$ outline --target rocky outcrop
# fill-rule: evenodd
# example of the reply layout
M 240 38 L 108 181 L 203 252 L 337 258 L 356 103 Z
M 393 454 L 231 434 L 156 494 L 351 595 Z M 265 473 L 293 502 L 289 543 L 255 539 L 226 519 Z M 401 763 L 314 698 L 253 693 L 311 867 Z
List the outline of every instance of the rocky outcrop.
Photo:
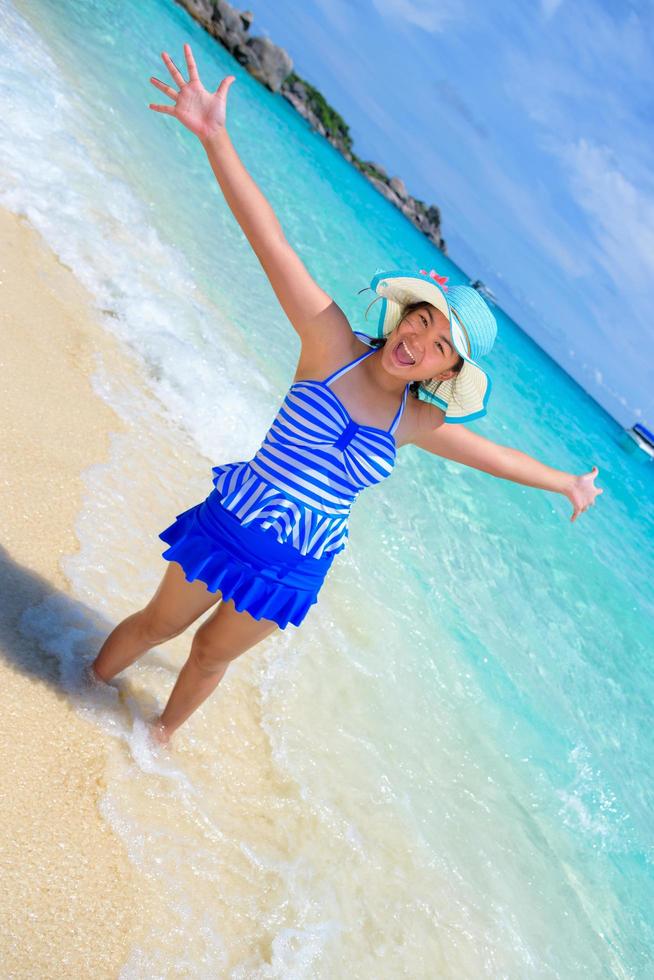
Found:
M 292 73 L 284 82 L 281 88 L 281 93 L 314 129 L 324 137 L 350 161 L 354 159 L 352 152 L 352 139 L 350 135 L 349 128 L 341 116 L 329 105 L 320 92 L 307 81 Z
M 282 93 L 286 99 L 290 102 L 294 109 L 321 135 L 327 137 L 327 130 L 316 114 L 311 108 L 308 101 L 308 95 L 306 85 L 297 77 L 290 81 L 286 81 L 282 87 Z
M 283 82 L 292 71 L 293 65 L 291 59 L 285 50 L 272 43 L 267 37 L 250 37 L 248 33 L 253 19 L 253 14 L 248 11 L 242 12 L 237 10 L 224 0 L 177 0 L 180 4 L 246 68 L 256 78 L 274 92 L 279 92 Z
M 360 159 L 354 154 L 349 128 L 342 118 L 313 86 L 294 73 L 282 83 L 281 93 L 314 129 L 323 136 L 366 176 L 376 189 L 399 210 L 442 251 L 446 254 L 446 244 L 441 234 L 440 211 L 436 206 L 428 206 L 410 195 L 403 181 L 398 177 L 389 177 L 387 172 L 381 165 Z
M 251 74 L 270 89 L 275 92 L 280 90 L 284 80 L 292 70 L 293 65 L 291 59 L 285 51 L 272 43 L 267 37 L 253 37 L 248 39 L 245 50 L 246 60 L 242 62 Z
M 252 12 L 238 10 L 225 0 L 176 0 L 256 78 L 273 92 L 279 92 L 307 122 L 316 131 L 325 138 L 372 183 L 375 188 L 398 209 L 446 255 L 447 249 L 441 231 L 440 211 L 435 205 L 428 205 L 410 195 L 403 181 L 398 177 L 390 177 L 382 165 L 359 159 L 353 151 L 349 128 L 343 119 L 311 84 L 294 73 L 292 61 L 287 52 L 265 37 L 250 36 L 249 32 L 253 19 Z

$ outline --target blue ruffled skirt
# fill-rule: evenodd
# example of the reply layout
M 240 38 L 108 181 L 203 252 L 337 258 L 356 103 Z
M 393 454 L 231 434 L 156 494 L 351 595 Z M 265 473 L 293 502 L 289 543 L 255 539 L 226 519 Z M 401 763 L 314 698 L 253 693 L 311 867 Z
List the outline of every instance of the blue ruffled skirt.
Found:
M 334 558 L 333 554 L 319 559 L 303 555 L 293 545 L 279 542 L 274 531 L 242 526 L 236 517 L 222 506 L 220 492 L 215 488 L 203 502 L 178 515 L 173 523 L 158 535 L 169 547 L 161 554 L 166 560 L 180 563 L 188 581 L 202 580 L 211 592 L 219 591 L 224 600 L 232 600 L 238 612 L 246 610 L 253 618 L 273 620 L 283 630 L 290 623 L 298 627 L 317 600 L 318 593 Z

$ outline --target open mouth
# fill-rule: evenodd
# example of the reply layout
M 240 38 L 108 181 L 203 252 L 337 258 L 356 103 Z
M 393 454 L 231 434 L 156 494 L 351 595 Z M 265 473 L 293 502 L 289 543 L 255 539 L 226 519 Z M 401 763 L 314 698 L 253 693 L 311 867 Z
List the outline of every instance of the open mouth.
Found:
M 416 361 L 415 357 L 414 357 L 404 341 L 402 339 L 393 350 L 393 355 L 396 362 L 402 366 L 411 366 L 415 365 Z

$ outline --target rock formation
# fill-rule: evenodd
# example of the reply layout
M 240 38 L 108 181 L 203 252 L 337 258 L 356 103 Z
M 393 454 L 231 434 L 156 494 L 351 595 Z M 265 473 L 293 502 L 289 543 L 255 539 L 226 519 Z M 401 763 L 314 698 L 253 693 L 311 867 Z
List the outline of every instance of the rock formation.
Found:
M 249 36 L 248 32 L 254 16 L 250 11 L 241 12 L 235 9 L 225 0 L 178 0 L 183 7 L 213 36 L 256 78 L 274 92 L 278 92 L 284 80 L 292 71 L 292 62 L 286 51 L 272 43 L 268 38 Z

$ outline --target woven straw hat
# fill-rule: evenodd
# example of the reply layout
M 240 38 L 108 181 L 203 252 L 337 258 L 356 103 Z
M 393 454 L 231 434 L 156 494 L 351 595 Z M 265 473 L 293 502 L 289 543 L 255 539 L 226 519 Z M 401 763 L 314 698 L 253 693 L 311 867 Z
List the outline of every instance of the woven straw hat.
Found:
M 461 285 L 445 286 L 446 277 L 439 277 L 434 273 L 393 271 L 375 274 L 370 287 L 382 300 L 376 336 L 386 337 L 399 323 L 407 306 L 419 302 L 427 302 L 442 312 L 449 320 L 452 343 L 465 363 L 456 376 L 449 380 L 420 382 L 419 392 L 420 398 L 435 404 L 445 412 L 445 421 L 450 423 L 467 422 L 485 415 L 492 382 L 486 373 L 476 362 L 479 357 L 488 354 L 492 348 L 497 334 L 496 320 L 488 305 L 474 288 Z

